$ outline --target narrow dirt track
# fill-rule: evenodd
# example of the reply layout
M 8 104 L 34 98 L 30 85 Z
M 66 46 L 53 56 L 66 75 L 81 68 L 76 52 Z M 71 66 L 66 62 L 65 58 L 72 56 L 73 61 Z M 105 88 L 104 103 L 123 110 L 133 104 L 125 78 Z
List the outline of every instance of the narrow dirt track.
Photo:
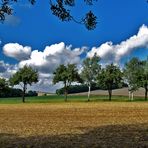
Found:
M 7 147 L 60 147 L 134 147 L 148 147 L 148 103 L 144 102 L 103 102 L 95 103 L 89 102 L 91 103 L 70 103 L 30 104 L 0 105 L 0 148 Z

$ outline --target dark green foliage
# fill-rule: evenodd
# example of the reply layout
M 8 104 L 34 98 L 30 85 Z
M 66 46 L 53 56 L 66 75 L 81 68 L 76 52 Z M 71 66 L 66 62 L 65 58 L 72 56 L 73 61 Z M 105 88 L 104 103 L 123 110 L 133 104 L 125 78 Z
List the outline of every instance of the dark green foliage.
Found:
M 97 17 L 91 12 L 93 11 L 89 11 L 86 15 L 83 21 L 85 26 L 88 30 L 92 30 L 96 28 L 97 23 L 96 19 L 97 21 Z
M 32 90 L 29 91 L 24 95 L 30 97 L 37 96 L 38 95 L 36 91 L 30 91 Z
M 140 82 L 139 81 L 141 88 L 142 86 L 145 90 L 145 100 L 147 100 L 148 86 L 148 57 L 147 60 L 141 62 L 140 74 L 139 72 L 138 76 L 139 74 L 139 78 Z
M 20 89 L 12 88 L 8 87 L 8 88 L 4 90 L 4 91 L 0 93 L 0 97 L 2 98 L 11 97 L 21 97 L 22 95 L 22 90 Z
M 20 89 L 16 88 L 12 88 L 8 86 L 8 82 L 3 78 L 0 78 L 0 98 L 11 97 L 21 97 L 23 93 L 24 92 Z M 37 93 L 34 91 L 29 91 L 29 92 L 24 95 L 26 96 L 37 96 Z
M 51 10 L 53 15 L 57 16 L 60 20 L 64 21 L 68 21 L 72 20 L 77 23 L 82 24 L 86 25 L 85 26 L 88 30 L 92 30 L 96 28 L 97 22 L 97 18 L 92 11 L 90 11 L 87 13 L 86 13 L 85 17 L 80 20 L 81 21 L 76 20 L 72 14 L 71 13 L 70 9 L 66 9 L 66 6 L 71 6 L 69 7 L 75 6 L 75 0 L 57 0 L 56 3 L 52 3 L 54 2 L 51 0 L 50 0 Z M 94 0 L 84 0 L 84 2 L 88 5 L 92 5 Z
M 54 74 L 53 81 L 54 85 L 55 84 L 59 82 L 63 82 L 64 86 L 65 100 L 66 102 L 67 100 L 68 88 L 70 87 L 72 82 L 80 82 L 82 81 L 78 73 L 78 71 L 75 64 L 68 64 L 67 66 L 63 65 L 61 65 L 57 68 L 53 74 Z
M 86 84 L 82 84 L 80 85 L 71 85 L 68 90 L 68 93 L 71 94 L 75 93 L 88 92 L 88 86 Z M 98 85 L 99 84 L 93 83 L 92 82 L 91 88 L 92 92 L 94 90 L 100 90 L 98 89 L 103 90 L 107 90 L 107 89 L 103 87 Z M 123 82 L 121 82 L 121 85 L 117 86 L 118 85 L 114 85 L 112 86 L 113 90 L 115 89 L 124 88 L 122 87 L 127 87 L 127 84 Z M 60 89 L 58 89 L 56 90 L 56 94 L 59 95 L 63 95 L 64 93 L 64 87 Z
M 139 81 L 139 75 L 141 72 L 140 73 L 141 69 L 140 71 L 141 64 L 140 60 L 137 58 L 132 58 L 129 62 L 125 64 L 124 72 L 124 76 L 125 80 L 127 83 L 129 87 L 129 90 L 133 92 L 134 91 L 136 91 L 139 87 L 140 86 Z
M 52 4 L 50 9 L 51 9 L 53 15 L 57 16 L 60 20 L 65 21 L 70 21 L 72 17 L 71 18 L 70 11 L 64 8 L 63 4 L 55 4 L 57 5 Z
M 81 85 L 71 85 L 68 89 L 68 93 L 72 94 L 75 93 L 87 92 L 88 90 L 88 86 L 85 84 Z M 62 89 L 57 89 L 56 91 L 56 95 L 57 94 L 59 95 L 64 94 L 64 88 L 60 88 Z M 94 83 L 92 83 L 91 87 L 92 85 L 91 90 L 97 90 L 100 88 Z
M 25 95 L 27 88 L 28 83 L 30 85 L 32 85 L 32 83 L 37 83 L 38 81 L 38 72 L 35 70 L 31 68 L 33 67 L 27 66 L 22 67 L 24 68 L 19 69 L 19 71 L 14 74 L 10 79 L 10 81 L 9 79 L 11 85 L 18 85 L 20 84 L 22 86 L 23 90 L 23 102 L 25 102 Z
M 8 87 L 8 84 L 4 78 L 0 78 L 0 91 L 2 91 Z
M 84 79 L 84 83 L 86 83 L 88 85 L 95 82 L 96 80 L 97 75 L 100 71 L 101 70 L 101 66 L 99 64 L 100 58 L 96 56 L 96 54 L 91 58 L 86 58 L 83 62 L 83 69 L 81 74 L 83 81 Z
M 121 87 L 122 83 L 123 85 L 122 80 L 123 73 L 122 75 L 122 73 L 118 67 L 112 64 L 111 64 L 109 65 L 108 65 L 104 68 L 101 70 L 101 74 L 98 75 L 98 84 L 102 86 L 103 88 L 108 90 L 109 96 L 109 100 L 111 100 L 112 95 L 112 91 L 114 87 Z
M 35 83 L 38 82 L 38 72 L 32 68 L 33 67 L 27 66 L 25 65 L 24 67 L 19 69 L 10 79 L 10 84 L 15 85 L 17 85 L 22 82 L 22 83 L 31 85 L 34 81 Z
M 0 92 L 0 98 L 4 98 L 15 97 L 21 97 L 23 93 L 24 92 L 20 89 L 16 88 L 11 88 L 9 87 L 4 90 Z M 25 96 L 32 97 L 33 96 L 37 96 L 37 95 L 36 91 L 27 91 L 29 92 L 25 93 Z
M 2 23 L 5 19 L 7 14 L 8 15 L 12 15 L 13 13 L 13 9 L 11 5 L 13 2 L 18 2 L 18 0 L 1 0 L 0 9 L 0 20 Z M 35 2 L 35 0 L 27 0 L 33 5 Z
M 0 96 L 4 96 L 6 91 L 7 91 L 8 87 L 8 84 L 4 78 L 0 78 Z
M 64 0 L 64 4 L 70 6 L 74 6 L 75 4 L 75 0 Z
M 8 15 L 12 15 L 12 11 L 13 9 L 5 3 L 3 3 L 0 9 L 0 21 L 4 21 L 5 19 L 5 15 L 7 14 Z
M 139 87 L 143 87 L 145 90 L 145 100 L 147 100 L 148 84 L 148 59 L 144 61 L 141 61 L 137 58 L 132 58 L 129 62 L 125 64 L 124 75 L 125 79 L 127 82 L 129 86 L 130 91 L 135 91 L 139 89 Z

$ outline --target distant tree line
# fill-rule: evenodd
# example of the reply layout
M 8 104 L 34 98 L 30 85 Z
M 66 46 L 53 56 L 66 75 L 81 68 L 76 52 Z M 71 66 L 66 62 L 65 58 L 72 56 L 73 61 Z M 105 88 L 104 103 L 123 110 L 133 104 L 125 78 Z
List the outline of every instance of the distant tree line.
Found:
M 1 88 L 0 94 L 0 98 L 17 97 L 22 97 L 23 91 L 21 89 L 17 88 L 8 87 L 4 86 L 2 90 Z M 35 91 L 31 91 L 31 90 L 27 92 L 26 91 L 25 96 L 29 96 L 29 97 L 33 96 L 37 96 L 37 92 Z M 0 80 L 1 82 L 1 77 Z
M 68 89 L 68 93 L 71 94 L 85 92 L 89 91 L 88 90 L 88 86 L 85 84 L 81 84 L 77 85 L 71 85 Z M 91 88 L 92 92 L 94 90 L 108 90 L 103 87 L 99 86 L 95 83 L 92 83 Z M 64 87 L 61 88 L 56 90 L 56 94 L 59 95 L 63 95 L 64 93 Z M 113 86 L 113 89 L 117 89 L 125 87 L 129 87 L 128 86 L 127 84 L 123 82 L 121 85 L 122 86 L 116 87 L 118 86 Z
M 87 92 L 88 90 L 88 86 L 85 84 L 81 84 L 77 85 L 71 85 L 68 89 L 68 93 L 72 94 L 73 93 Z M 64 87 L 60 89 L 58 89 L 56 90 L 56 94 L 59 95 L 64 94 Z M 94 82 L 92 85 L 92 90 L 96 90 L 100 89 L 99 86 L 97 86 Z

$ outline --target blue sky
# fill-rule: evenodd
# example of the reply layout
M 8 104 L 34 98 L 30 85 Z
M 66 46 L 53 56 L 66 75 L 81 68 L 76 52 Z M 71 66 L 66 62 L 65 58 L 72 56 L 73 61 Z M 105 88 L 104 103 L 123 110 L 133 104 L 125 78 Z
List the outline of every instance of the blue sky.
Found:
M 142 24 L 148 24 L 148 19 L 147 15 L 148 11 L 148 6 L 144 0 L 123 0 L 125 1 L 117 0 L 100 0 L 95 3 L 94 7 L 88 7 L 88 9 L 82 6 L 77 7 L 73 9 L 73 13 L 75 17 L 83 16 L 87 10 L 92 9 L 98 18 L 98 24 L 97 28 L 93 31 L 87 31 L 84 26 L 82 26 L 73 22 L 67 23 L 63 23 L 50 13 L 49 7 L 48 0 L 37 0 L 37 3 L 33 6 L 30 7 L 24 4 L 24 6 L 18 3 L 14 6 L 15 16 L 20 19 L 20 23 L 15 26 L 7 25 L 0 25 L 0 36 L 3 42 L 4 43 L 13 42 L 17 42 L 24 45 L 28 45 L 33 47 L 34 49 L 38 49 L 43 50 L 46 45 L 57 43 L 62 41 L 67 44 L 71 44 L 77 47 L 86 45 L 90 47 L 93 46 L 97 46 L 102 43 L 110 40 L 116 43 L 126 39 L 137 32 L 137 31 Z
M 0 38 L 1 42 L 0 49 L 0 61 L 2 61 L 4 65 L 7 63 L 13 66 L 24 62 L 21 61 L 26 59 L 18 59 L 15 55 L 11 56 L 12 53 L 8 53 L 4 52 L 3 46 L 10 43 L 16 43 L 23 46 L 23 47 L 27 46 L 31 47 L 30 53 L 26 55 L 26 58 L 30 57 L 32 51 L 36 50 L 44 52 L 45 47 L 57 44 L 63 42 L 65 46 L 72 45 L 69 50 L 73 50 L 76 48 L 82 48 L 78 51 L 81 53 L 75 56 L 80 56 L 80 62 L 84 54 L 81 54 L 84 46 L 88 48 L 87 50 L 91 50 L 94 46 L 98 50 L 101 45 L 108 42 L 112 42 L 114 48 L 119 44 L 138 34 L 140 28 L 145 24 L 145 29 L 148 25 L 148 5 L 145 0 L 98 0 L 98 2 L 94 2 L 94 5 L 89 7 L 89 6 L 84 5 L 83 1 L 76 1 L 76 7 L 72 8 L 72 14 L 78 19 L 82 16 L 84 16 L 87 11 L 91 9 L 95 14 L 98 18 L 97 28 L 93 31 L 89 31 L 82 25 L 77 24 L 73 22 L 61 22 L 59 19 L 52 15 L 49 6 L 48 0 L 37 0 L 36 4 L 33 6 L 30 5 L 24 0 L 23 3 L 18 3 L 13 6 L 14 10 L 14 14 L 12 17 L 8 17 L 5 23 L 0 25 Z M 134 56 L 144 59 L 148 56 L 148 52 L 147 45 L 138 46 L 131 50 L 122 56 L 118 62 L 123 64 L 128 59 Z M 104 57 L 104 62 L 108 62 L 108 59 Z M 111 54 L 111 58 L 109 60 L 114 60 Z M 10 45 L 8 50 L 12 50 Z M 25 54 L 22 51 L 21 55 Z M 60 47 L 63 47 L 62 43 Z

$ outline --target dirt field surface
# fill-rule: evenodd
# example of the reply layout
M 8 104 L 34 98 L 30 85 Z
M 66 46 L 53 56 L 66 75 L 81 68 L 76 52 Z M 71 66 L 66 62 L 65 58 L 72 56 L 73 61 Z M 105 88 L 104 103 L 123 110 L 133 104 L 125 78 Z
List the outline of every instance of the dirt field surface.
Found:
M 33 104 L 18 104 L 0 105 L 0 148 L 54 148 L 96 148 L 117 148 L 148 148 L 148 103 L 144 102 L 102 102 L 96 103 L 91 102 L 87 103 L 67 103 Z
M 122 89 L 117 89 L 113 90 L 112 94 L 115 96 L 128 96 L 129 92 L 128 93 L 128 88 L 120 88 Z M 93 90 L 95 91 L 91 91 L 91 94 L 96 95 L 108 95 L 108 91 L 104 90 Z M 140 89 L 134 92 L 134 96 L 137 96 L 144 97 L 145 93 L 145 90 L 142 88 L 138 88 Z M 82 92 L 84 93 L 76 93 L 72 95 L 87 95 L 87 92 Z

